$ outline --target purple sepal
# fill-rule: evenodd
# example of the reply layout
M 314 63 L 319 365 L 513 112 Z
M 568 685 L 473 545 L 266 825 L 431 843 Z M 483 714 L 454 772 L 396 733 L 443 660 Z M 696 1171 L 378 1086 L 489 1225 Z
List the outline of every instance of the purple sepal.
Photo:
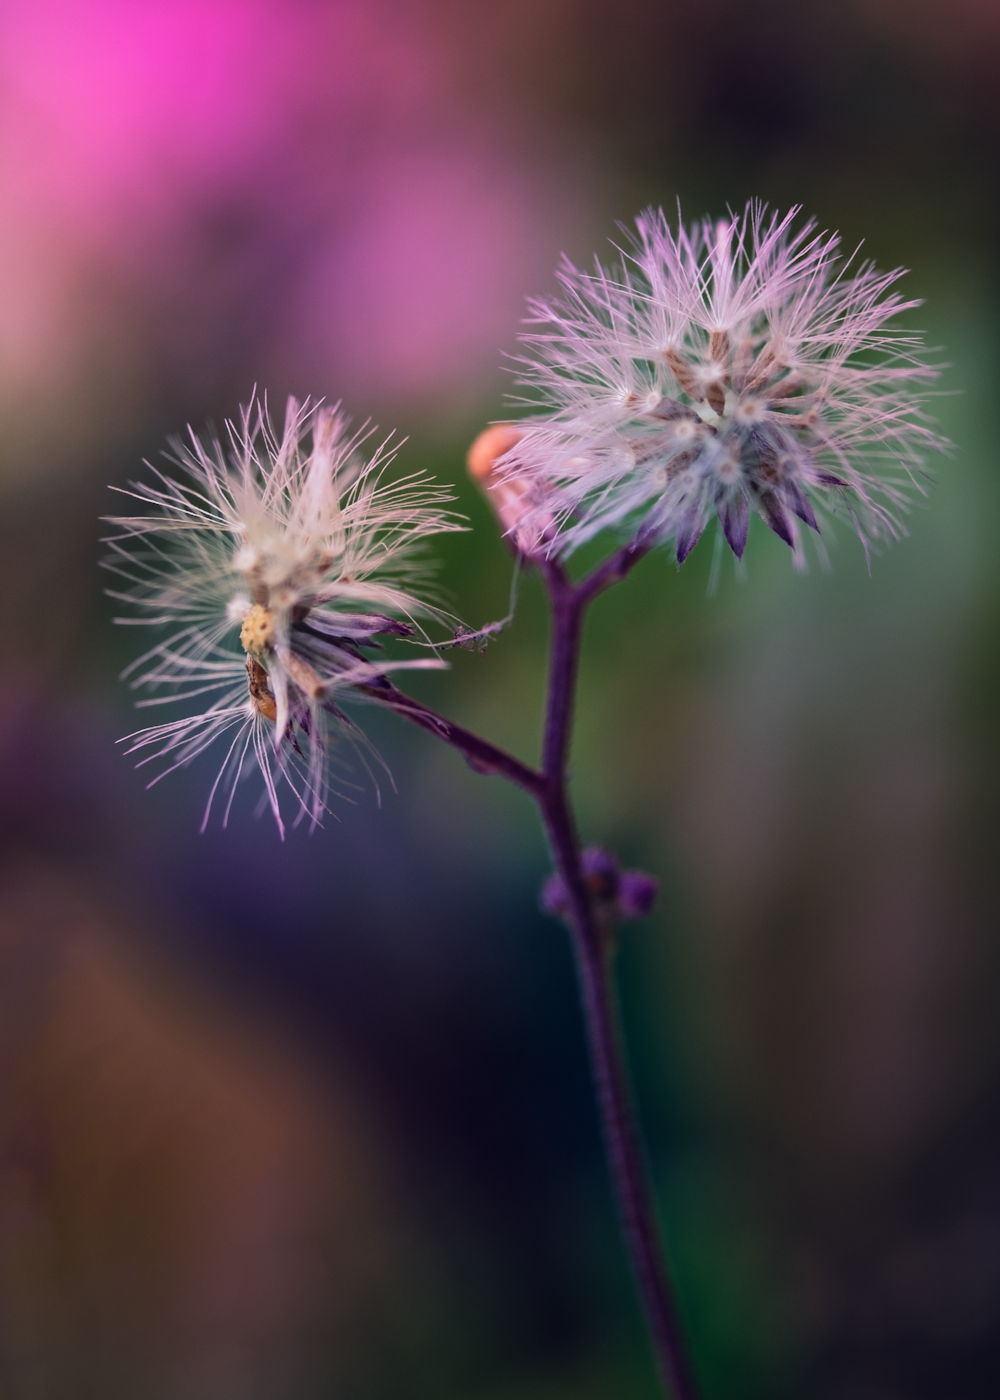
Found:
M 825 471 L 816 471 L 816 482 L 821 485 L 845 488 L 849 485 L 847 482 L 833 474 Z
M 672 398 L 663 397 L 652 411 L 652 416 L 667 421 L 673 421 L 681 419 L 701 423 L 699 416 L 691 408 Z
M 621 872 L 617 895 L 617 909 L 621 920 L 632 920 L 647 916 L 652 910 L 655 904 L 658 892 L 658 883 L 656 879 L 642 871 L 634 870 Z
M 745 493 L 741 490 L 737 495 L 723 498 L 719 503 L 718 509 L 719 517 L 725 537 L 737 559 L 741 559 L 746 547 L 749 521 L 749 508 Z
M 787 506 L 808 526 L 819 534 L 819 528 L 812 505 L 802 487 L 796 481 L 788 481 L 784 484 L 783 493 Z
M 341 613 L 314 607 L 297 626 L 304 631 L 331 639 L 344 638 L 361 641 L 371 636 L 382 634 L 402 636 L 413 636 L 414 629 L 407 623 L 380 614 L 355 614 Z
M 700 510 L 696 510 L 689 513 L 677 530 L 675 545 L 677 565 L 682 565 L 699 541 L 704 530 L 705 522 Z
M 782 505 L 773 492 L 765 491 L 760 494 L 760 504 L 766 524 L 787 544 L 792 548 L 794 541 L 791 527 Z

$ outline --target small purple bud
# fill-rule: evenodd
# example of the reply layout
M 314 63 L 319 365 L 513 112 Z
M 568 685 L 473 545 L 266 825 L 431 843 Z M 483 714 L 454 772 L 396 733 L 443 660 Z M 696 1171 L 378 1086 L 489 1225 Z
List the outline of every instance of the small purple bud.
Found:
M 617 900 L 618 912 L 622 920 L 631 920 L 645 917 L 653 910 L 658 891 L 658 881 L 643 871 L 633 870 L 621 873 L 618 888 Z
M 555 917 L 564 917 L 570 913 L 570 902 L 569 893 L 562 877 L 557 874 L 552 874 L 543 884 L 540 895 L 540 906 L 544 912 Z
M 610 853 L 599 847 L 588 847 L 582 852 L 581 863 L 585 881 L 590 892 L 599 902 L 613 900 L 618 890 L 619 874 L 618 863 Z

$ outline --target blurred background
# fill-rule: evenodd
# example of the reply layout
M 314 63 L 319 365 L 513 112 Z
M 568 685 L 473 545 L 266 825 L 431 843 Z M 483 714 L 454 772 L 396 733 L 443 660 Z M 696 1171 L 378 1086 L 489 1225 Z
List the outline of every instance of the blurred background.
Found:
M 232 417 L 254 390 L 326 397 L 407 437 L 399 469 L 428 469 L 452 485 L 475 531 L 445 541 L 442 583 L 471 627 L 506 613 L 511 565 L 463 471 L 466 444 L 503 406 L 525 294 L 549 291 L 560 251 L 584 263 L 651 201 L 694 218 L 758 198 L 804 209 L 886 267 L 909 266 L 905 289 L 945 369 L 936 414 L 956 448 L 903 543 L 871 564 L 845 536 L 829 573 L 795 574 L 779 541 L 752 533 L 746 581 L 727 573 L 709 597 L 710 541 L 682 569 L 652 558 L 594 610 L 588 634 L 574 767 L 584 836 L 661 875 L 661 908 L 623 938 L 621 980 L 637 1089 L 679 1285 L 707 1400 L 968 1400 L 1000 1394 L 1000 953 L 996 941 L 1000 645 L 996 396 L 1000 10 L 991 0 L 719 0 L 697 6 L 666 0 L 5 0 L 0 9 L 0 532 L 4 595 L 0 696 L 0 1394 L 18 1400 L 589 1400 L 652 1400 L 657 1391 L 608 1199 L 564 932 L 536 910 L 546 851 L 527 803 L 387 716 L 364 718 L 394 777 L 379 805 L 365 776 L 325 829 L 280 842 L 249 790 L 227 829 L 197 834 L 213 760 L 148 791 L 114 741 L 139 725 L 119 673 L 136 652 L 102 593 L 98 518 L 171 433 Z M 525 579 L 515 627 L 413 690 L 533 759 L 547 624 L 535 580 Z

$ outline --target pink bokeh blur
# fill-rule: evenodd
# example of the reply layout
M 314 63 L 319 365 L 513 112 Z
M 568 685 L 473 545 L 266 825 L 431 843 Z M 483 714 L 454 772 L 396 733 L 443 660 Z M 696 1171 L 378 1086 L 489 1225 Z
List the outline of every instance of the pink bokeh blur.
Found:
M 493 103 L 467 90 L 461 53 L 421 8 L 384 0 L 370 5 L 238 0 L 67 3 L 12 0 L 0 15 L 0 185 L 0 420 L 13 476 L 70 441 L 80 450 L 110 416 L 120 425 L 141 420 L 165 359 L 211 363 L 228 358 L 219 338 L 241 304 L 262 341 L 253 371 L 271 385 L 305 381 L 313 392 L 390 411 L 404 403 L 452 419 L 493 392 L 500 353 L 513 343 L 526 289 L 545 283 L 561 235 L 592 220 L 601 193 L 566 153 L 557 168 L 526 150 L 527 134 Z M 211 220 L 212 257 L 205 263 L 206 224 Z

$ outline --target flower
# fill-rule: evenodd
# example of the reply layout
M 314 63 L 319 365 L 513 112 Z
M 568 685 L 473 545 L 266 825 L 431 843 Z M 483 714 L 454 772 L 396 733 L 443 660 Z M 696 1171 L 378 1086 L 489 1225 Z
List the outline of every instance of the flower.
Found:
M 919 304 L 891 291 L 902 270 L 883 274 L 864 262 L 849 277 L 836 234 L 818 233 L 814 221 L 793 229 L 797 208 L 780 218 L 752 202 L 742 215 L 672 231 L 662 210 L 641 214 L 621 266 L 587 274 L 565 259 L 559 271 L 562 299 L 533 300 L 520 365 L 535 415 L 521 420 L 522 436 L 495 465 L 494 474 L 535 490 L 534 513 L 548 530 L 546 552 L 565 556 L 608 526 L 637 531 L 645 543 L 673 542 L 678 563 L 683 563 L 714 516 L 736 558 L 743 557 L 751 513 L 756 513 L 803 560 L 799 521 L 819 534 L 822 514 L 846 516 L 866 547 L 900 534 L 910 488 L 922 488 L 924 451 L 944 446 L 924 418 L 919 387 L 937 374 L 922 358 L 920 337 L 885 327 L 898 314 Z
M 371 430 L 352 433 L 342 412 L 289 399 L 280 438 L 260 403 L 244 408 L 239 426 L 227 422 L 228 441 L 172 440 L 168 459 L 184 474 L 179 478 L 156 469 L 157 484 L 133 483 L 128 493 L 150 508 L 150 514 L 109 518 L 119 529 L 106 564 L 131 586 L 111 594 L 137 608 L 139 616 L 119 620 L 173 631 L 126 669 L 134 687 L 160 693 L 138 703 L 147 707 L 210 696 L 206 710 L 134 733 L 128 753 L 152 750 L 141 762 L 164 758 L 169 764 L 152 782 L 187 764 L 224 734 L 230 742 L 205 808 L 203 831 L 219 788 L 226 792 L 225 825 L 240 776 L 257 766 L 264 778 L 264 797 L 284 834 L 278 794 L 283 779 L 294 794 L 299 816 L 317 825 L 328 805 L 331 748 L 337 739 L 365 742 L 338 704 L 360 684 L 374 700 L 392 668 L 440 666 L 438 659 L 392 660 L 365 655 L 383 635 L 413 637 L 418 619 L 441 619 L 441 611 L 414 590 L 424 572 L 415 551 L 428 535 L 462 527 L 443 508 L 449 497 L 418 476 L 387 484 L 381 474 L 393 455 L 386 442 L 365 462 L 359 450 Z

